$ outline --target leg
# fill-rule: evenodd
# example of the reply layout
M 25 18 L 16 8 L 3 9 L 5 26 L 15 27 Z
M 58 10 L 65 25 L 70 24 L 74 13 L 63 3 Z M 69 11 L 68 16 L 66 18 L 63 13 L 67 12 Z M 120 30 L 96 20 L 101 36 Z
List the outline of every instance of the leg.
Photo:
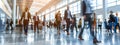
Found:
M 83 40 L 82 36 L 85 26 L 85 21 L 83 27 L 81 25 L 81 30 L 79 34 L 79 39 L 82 40 Z
M 36 25 L 37 31 L 39 34 L 39 30 L 38 21 Z
M 76 33 L 77 31 L 77 26 L 75 22 Z
M 34 22 L 34 34 L 36 31 L 36 22 Z
M 13 31 L 13 27 L 14 26 L 10 25 L 11 29 L 11 34 Z
M 113 26 L 114 26 L 114 33 L 116 33 L 117 24 L 115 22 Z
M 67 35 L 69 35 L 69 31 L 70 21 L 69 19 L 66 20 L 67 24 L 67 27 L 66 32 L 67 30 Z
M 73 32 L 74 26 L 74 24 L 73 24 L 69 27 L 71 27 L 71 32 Z
M 112 24 L 113 26 L 112 22 L 109 23 L 110 27 L 110 33 L 112 33 Z
M 28 20 L 26 20 L 25 23 L 25 35 L 27 35 L 28 29 Z

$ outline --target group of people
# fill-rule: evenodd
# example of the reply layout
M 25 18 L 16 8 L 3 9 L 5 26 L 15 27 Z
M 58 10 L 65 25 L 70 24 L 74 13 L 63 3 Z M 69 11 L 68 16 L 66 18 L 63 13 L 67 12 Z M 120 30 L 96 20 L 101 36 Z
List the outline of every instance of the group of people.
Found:
M 34 14 L 33 18 L 31 18 L 31 14 L 29 12 L 29 8 L 26 7 L 25 10 L 25 12 L 23 12 L 20 20 L 19 21 L 20 28 L 22 24 L 23 27 L 24 29 L 24 34 L 27 35 L 28 30 L 29 22 L 33 20 L 33 22 L 31 26 L 31 29 L 33 29 L 35 34 L 37 31 L 39 34 L 39 23 L 41 23 L 41 20 L 40 20 L 38 15 L 36 11 L 35 16 Z M 22 28 L 21 31 L 22 33 Z
M 105 19 L 104 24 L 105 24 L 105 28 L 108 30 L 106 31 L 111 33 L 109 34 L 113 34 L 112 30 L 114 30 L 114 33 L 117 33 L 117 30 L 115 29 L 119 29 L 120 32 L 119 20 L 118 13 L 116 13 L 116 17 L 113 13 L 113 11 L 110 11 L 110 13 L 108 21 Z
M 82 19 L 80 18 L 78 23 L 78 27 L 77 25 L 76 15 L 74 15 L 72 16 L 71 12 L 68 5 L 67 4 L 67 8 L 64 12 L 64 16 L 62 19 L 61 14 L 59 10 L 55 15 L 55 20 L 53 24 L 54 24 L 54 27 L 55 25 L 57 29 L 57 33 L 60 34 L 61 27 L 61 22 L 63 25 L 62 26 L 64 29 L 63 30 L 67 32 L 67 35 L 70 35 L 70 30 L 69 32 L 70 28 L 72 33 L 74 29 L 74 26 L 76 28 L 76 32 L 79 32 L 77 30 L 79 27 L 80 32 L 78 37 L 80 40 L 84 40 L 82 37 L 83 32 L 86 24 L 85 23 L 86 22 L 88 22 L 88 25 L 90 29 L 90 33 L 93 38 L 93 43 L 99 43 L 102 41 L 98 41 L 95 34 L 97 29 L 96 30 L 97 25 L 96 27 L 97 23 L 96 18 L 96 15 L 92 9 L 92 7 L 90 3 L 90 1 L 84 0 L 82 0 L 81 3 L 81 11 L 82 9 L 81 14 L 84 18 L 84 20 L 83 18 L 84 22 L 83 24 L 85 25 L 82 26 Z M 29 8 L 26 7 L 24 12 L 23 12 L 20 21 L 19 19 L 19 24 L 22 25 L 23 25 L 23 27 L 25 35 L 27 35 L 28 30 L 28 26 L 31 19 L 32 21 L 31 14 L 29 12 Z M 112 13 L 114 12 L 111 12 L 110 17 L 108 23 L 109 21 L 109 25 L 106 21 L 105 24 L 106 29 L 110 29 L 110 32 L 112 30 L 112 26 L 114 26 L 114 31 L 116 34 L 116 27 L 120 25 L 119 24 L 118 21 L 115 20 L 118 20 L 117 15 L 114 19 L 113 17 L 114 17 Z M 42 21 L 40 20 L 38 14 L 37 13 L 37 11 L 33 17 L 34 22 L 33 20 L 34 24 L 33 22 L 34 27 L 33 25 L 34 29 L 34 33 L 36 33 L 36 31 L 39 32 L 39 23 L 41 23 L 44 27 L 46 24 L 46 18 L 44 15 L 44 20 Z M 98 21 L 99 22 L 100 22 L 99 24 L 98 22 L 98 26 L 100 29 L 101 31 L 102 29 L 102 23 L 101 25 L 100 18 Z M 51 20 L 49 24 L 52 25 L 52 21 Z M 108 24 L 109 26 L 111 28 L 108 28 Z M 92 16 L 93 14 L 93 18 Z

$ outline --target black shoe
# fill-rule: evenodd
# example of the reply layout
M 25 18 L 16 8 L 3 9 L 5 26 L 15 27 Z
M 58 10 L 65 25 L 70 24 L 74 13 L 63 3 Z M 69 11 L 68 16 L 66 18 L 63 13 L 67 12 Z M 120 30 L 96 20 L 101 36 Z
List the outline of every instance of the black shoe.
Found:
M 67 35 L 70 35 L 69 31 L 68 33 L 67 31 Z
M 80 40 L 85 40 L 81 37 L 79 37 Z
M 93 40 L 94 45 L 96 43 L 101 43 L 101 41 L 95 40 Z

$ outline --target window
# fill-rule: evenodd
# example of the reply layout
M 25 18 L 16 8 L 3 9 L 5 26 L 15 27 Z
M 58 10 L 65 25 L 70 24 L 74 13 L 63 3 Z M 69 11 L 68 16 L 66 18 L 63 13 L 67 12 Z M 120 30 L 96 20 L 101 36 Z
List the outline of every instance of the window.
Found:
M 114 2 L 109 4 L 108 3 L 108 7 L 115 6 L 117 4 Z
M 96 4 L 97 2 L 97 7 L 99 5 L 103 5 L 103 0 L 97 0 Z
M 97 6 L 96 9 L 100 9 L 104 7 L 100 5 L 101 6 Z
M 107 0 L 107 3 L 112 3 L 118 1 L 116 0 Z
M 117 5 L 120 5 L 120 0 L 118 0 L 117 3 Z
M 76 0 L 68 0 L 69 4 L 70 3 L 74 1 Z

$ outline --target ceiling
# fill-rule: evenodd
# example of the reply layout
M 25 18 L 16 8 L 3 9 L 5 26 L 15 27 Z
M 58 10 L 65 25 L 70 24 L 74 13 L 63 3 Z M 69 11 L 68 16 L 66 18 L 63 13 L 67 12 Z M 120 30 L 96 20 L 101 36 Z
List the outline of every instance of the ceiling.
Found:
M 39 13 L 44 10 L 48 8 L 45 7 L 48 7 L 49 5 L 49 7 L 53 5 L 53 3 L 58 2 L 58 0 L 17 0 L 17 4 L 20 8 L 22 12 L 23 12 L 26 6 L 29 7 L 29 11 L 33 16 L 37 11 Z
M 43 7 L 51 1 L 52 0 L 33 0 L 33 2 L 29 11 L 30 11 L 31 14 L 35 14 L 37 12 Z
M 25 7 L 28 7 L 29 8 L 29 12 L 33 15 L 37 12 L 37 13 L 41 13 L 44 12 L 44 11 L 52 6 L 53 6 L 60 2 L 62 0 L 16 0 L 16 3 L 20 10 L 19 11 L 20 15 L 23 11 L 24 12 Z M 5 12 L 11 17 L 12 16 L 13 8 L 13 3 L 14 5 L 13 1 L 15 0 L 0 0 L 1 3 L 0 4 L 2 4 L 2 6 L 0 6 L 1 7 L 3 8 L 0 8 L 4 10 L 4 12 Z M 4 7 L 6 9 L 3 9 Z

